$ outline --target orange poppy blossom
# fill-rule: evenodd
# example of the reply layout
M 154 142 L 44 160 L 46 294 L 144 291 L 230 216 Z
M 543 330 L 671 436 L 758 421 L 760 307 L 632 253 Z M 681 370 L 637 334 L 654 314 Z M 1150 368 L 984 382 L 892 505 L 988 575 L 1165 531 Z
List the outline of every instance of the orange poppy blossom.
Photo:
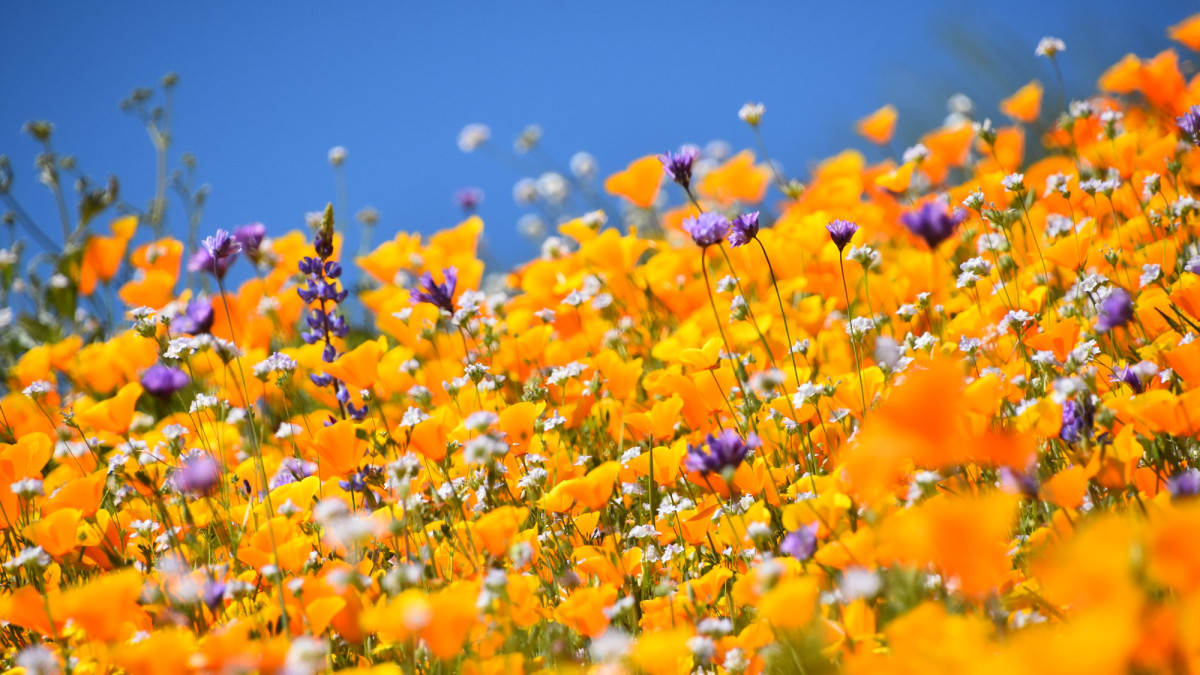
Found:
M 1149 58 L 1128 55 L 1099 78 L 1101 95 L 1056 111 L 1035 79 L 998 106 L 1013 127 L 957 118 L 927 133 L 903 159 L 873 163 L 853 149 L 815 164 L 801 191 L 747 150 L 713 158 L 694 148 L 637 159 L 604 182 L 604 191 L 633 205 L 626 224 L 601 211 L 564 217 L 538 257 L 492 282 L 479 255 L 484 222 L 475 216 L 432 236 L 402 232 L 351 259 L 329 208 L 311 232 L 271 233 L 259 225 L 212 233 L 194 251 L 171 237 L 135 244 L 137 218 L 117 219 L 109 236 L 87 236 L 74 270 L 82 296 L 128 272 L 117 292 L 130 323 L 107 332 L 63 330 L 13 356 L 0 402 L 0 515 L 5 667 L 86 672 L 619 673 L 1182 671 L 1199 662 L 1200 468 L 1194 467 L 1200 432 L 1200 144 L 1200 82 L 1170 49 Z M 891 145 L 898 111 L 886 105 L 855 126 L 868 143 Z M 1200 47 L 1200 14 L 1170 28 L 1182 48 Z M 366 276 L 352 322 L 347 266 Z M 1055 59 L 1064 46 L 1048 37 L 1036 52 Z M 788 193 L 774 204 L 768 188 L 777 177 Z

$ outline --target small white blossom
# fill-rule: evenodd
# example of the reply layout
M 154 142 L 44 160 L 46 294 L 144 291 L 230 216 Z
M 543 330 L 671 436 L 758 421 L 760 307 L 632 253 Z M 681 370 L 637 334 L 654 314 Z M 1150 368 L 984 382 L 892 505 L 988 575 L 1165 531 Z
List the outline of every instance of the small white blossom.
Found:
M 1157 264 L 1143 264 L 1143 272 L 1140 277 L 1140 285 L 1143 287 L 1152 284 L 1162 277 L 1161 265 Z
M 931 152 L 924 144 L 919 143 L 906 149 L 902 156 L 903 163 L 920 163 L 930 156 Z
M 38 380 L 33 382 L 23 389 L 23 394 L 29 398 L 36 399 L 43 395 L 53 391 L 53 383 L 43 380 Z
M 430 417 L 430 416 L 418 408 L 410 406 L 405 412 L 401 421 L 401 426 L 410 428 L 414 427 Z
M 1044 57 L 1053 58 L 1059 53 L 1064 52 L 1066 48 L 1065 42 L 1059 38 L 1046 36 L 1042 38 L 1038 43 L 1035 49 L 1035 55 Z
M 746 103 L 738 110 L 738 117 L 743 121 L 753 126 L 757 126 L 760 122 L 765 112 L 765 106 L 761 103 Z
M 469 124 L 460 131 L 458 138 L 458 146 L 461 151 L 468 153 L 472 152 L 477 149 L 489 140 L 491 132 L 490 128 L 483 124 Z

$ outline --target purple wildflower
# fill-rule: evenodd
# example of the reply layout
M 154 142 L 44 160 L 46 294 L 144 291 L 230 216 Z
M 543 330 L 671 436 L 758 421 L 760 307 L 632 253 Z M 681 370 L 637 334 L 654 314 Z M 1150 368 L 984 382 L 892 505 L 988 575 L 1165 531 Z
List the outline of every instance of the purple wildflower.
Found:
M 173 473 L 171 479 L 173 486 L 178 492 L 194 496 L 207 496 L 212 494 L 220 480 L 222 471 L 220 466 L 210 454 L 202 451 L 195 451 L 181 458 L 181 464 Z
M 211 274 L 219 280 L 223 280 L 229 268 L 236 259 L 236 255 L 219 259 L 214 258 L 208 250 L 202 248 L 194 253 L 189 259 L 187 269 L 191 272 L 207 272 Z
M 1091 436 L 1094 420 L 1094 406 L 1088 401 L 1067 400 L 1064 404 L 1062 410 L 1062 423 L 1059 437 L 1064 441 L 1072 444 Z
M 690 234 L 696 244 L 702 247 L 706 247 L 722 242 L 730 231 L 731 225 L 728 219 L 719 213 L 705 212 L 698 216 L 686 218 L 682 224 L 682 228 Z
M 453 298 L 457 284 L 458 277 L 456 267 L 451 267 L 443 270 L 445 282 L 441 284 L 436 284 L 430 272 L 425 272 L 420 279 L 418 288 L 410 289 L 410 298 L 412 303 L 426 302 L 450 313 L 454 313 L 454 303 Z
M 1114 291 L 1102 302 L 1096 327 L 1099 332 L 1108 332 L 1129 322 L 1133 317 L 1133 307 L 1131 297 L 1125 290 L 1119 288 Z
M 1200 105 L 1193 105 L 1186 114 L 1177 118 L 1177 122 L 1181 131 L 1183 132 L 1186 138 L 1196 145 L 1200 145 Z
M 685 464 L 689 471 L 697 471 L 704 475 L 712 473 L 723 473 L 736 469 L 744 460 L 751 449 L 759 446 L 760 442 L 756 434 L 752 433 L 744 440 L 735 430 L 726 429 L 715 435 L 709 434 L 701 446 L 688 446 Z
M 1038 499 L 1040 487 L 1036 475 L 1031 471 L 1019 471 L 1003 465 L 999 470 L 999 476 L 1002 484 L 1008 491 L 1020 494 L 1032 500 Z
M 360 408 L 353 404 L 348 389 L 343 386 L 337 393 L 337 400 L 346 410 L 350 417 L 356 421 L 360 421 L 364 420 L 368 411 L 368 407 L 365 402 Z M 332 362 L 331 360 L 326 362 Z
M 211 302 L 206 299 L 197 299 L 189 302 L 184 313 L 177 316 L 171 321 L 174 332 L 183 334 L 198 335 L 210 332 L 215 316 Z
M 1179 499 L 1193 497 L 1200 495 L 1200 470 L 1193 468 L 1189 468 L 1171 477 L 1167 481 L 1167 487 L 1172 499 Z
M 817 540 L 818 522 L 813 522 L 785 535 L 779 546 L 779 552 L 800 560 L 807 560 L 814 554 L 817 546 Z
M 484 198 L 484 192 L 478 188 L 472 187 L 467 187 L 459 190 L 454 194 L 454 201 L 464 212 L 469 214 L 474 212 L 482 202 Z
M 1113 376 L 1110 381 L 1114 383 L 1123 383 L 1129 386 L 1135 394 L 1141 394 L 1144 390 L 1144 384 L 1140 376 L 1133 368 L 1127 366 L 1113 371 Z
M 190 383 L 190 379 L 184 371 L 161 364 L 155 364 L 144 372 L 141 379 L 141 386 L 150 394 L 161 399 L 167 399 Z
M 953 235 L 957 227 L 966 218 L 966 212 L 959 209 L 950 210 L 944 201 L 934 200 L 926 203 L 917 210 L 905 212 L 901 216 L 902 223 L 914 234 L 924 239 L 932 251 L 941 243 Z
M 233 237 L 236 241 L 241 246 L 242 250 L 251 261 L 257 264 L 261 258 L 261 247 L 266 235 L 266 229 L 264 225 L 258 222 L 241 226 L 234 230 Z
M 214 235 L 205 238 L 201 246 L 214 258 L 219 259 L 235 255 L 241 250 L 242 244 L 227 231 L 223 229 L 217 229 Z
M 757 237 L 759 230 L 759 211 L 754 211 L 741 214 L 732 221 L 731 228 L 728 239 L 731 247 L 738 247 L 747 243 L 751 240 Z
M 213 578 L 205 582 L 203 593 L 203 602 L 212 612 L 223 602 L 226 590 L 226 584 L 222 581 L 218 581 Z
M 286 457 L 280 462 L 280 466 L 269 482 L 269 486 L 272 490 L 280 486 L 300 481 L 316 472 L 318 467 L 315 463 L 307 461 L 294 457 Z
M 826 228 L 832 240 L 841 252 L 847 246 L 858 230 L 858 225 L 854 222 L 838 219 L 836 219 L 827 224 Z
M 667 174 L 677 183 L 686 189 L 690 186 L 694 162 L 699 158 L 699 149 L 691 145 L 685 145 L 676 153 L 667 152 L 659 157 Z

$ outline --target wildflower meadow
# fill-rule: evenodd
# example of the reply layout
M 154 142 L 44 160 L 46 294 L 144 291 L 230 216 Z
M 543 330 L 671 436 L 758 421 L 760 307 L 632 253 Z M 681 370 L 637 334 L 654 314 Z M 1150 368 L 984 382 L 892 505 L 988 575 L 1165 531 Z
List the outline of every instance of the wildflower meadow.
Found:
M 1004 100 L 995 119 L 961 114 L 879 164 L 850 149 L 791 176 L 769 160 L 770 106 L 750 102 L 728 120 L 751 128 L 753 145 L 721 158 L 695 147 L 649 148 L 620 172 L 599 176 L 586 155 L 572 158 L 571 171 L 517 184 L 529 204 L 571 189 L 609 207 L 525 221 L 528 230 L 548 226 L 539 257 L 498 275 L 478 257 L 484 222 L 473 214 L 431 236 L 404 232 L 370 243 L 371 213 L 353 218 L 321 197 L 296 229 L 201 221 L 203 197 L 184 172 L 165 176 L 146 210 L 118 209 L 119 183 L 89 181 L 53 145 L 53 124 L 33 121 L 25 130 L 44 150 L 33 170 L 60 207 L 63 246 L 17 202 L 11 185 L 31 175 L 0 157 L 0 197 L 13 242 L 0 252 L 0 359 L 5 367 L 0 412 L 0 641 L 9 673 L 521 673 L 1082 673 L 1200 672 L 1200 200 L 1200 76 L 1189 77 L 1179 53 L 1200 51 L 1200 14 L 1168 29 L 1178 48 L 1115 63 L 1086 100 L 1067 100 L 1056 74 L 1069 46 L 1051 37 L 1025 51 L 1031 82 Z M 171 77 L 126 101 L 165 158 L 170 135 L 161 101 L 179 84 Z M 867 142 L 891 149 L 898 110 L 886 105 L 856 123 Z M 490 143 L 488 127 L 471 125 L 457 139 L 464 152 Z M 167 231 L 162 211 L 178 196 L 189 227 Z M 469 214 L 482 196 L 468 189 L 458 199 Z

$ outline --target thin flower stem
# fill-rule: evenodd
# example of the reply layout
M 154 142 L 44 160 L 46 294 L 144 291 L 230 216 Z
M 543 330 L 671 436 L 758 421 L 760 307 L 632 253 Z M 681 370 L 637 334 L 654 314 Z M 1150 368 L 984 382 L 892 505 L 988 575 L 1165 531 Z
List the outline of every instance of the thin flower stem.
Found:
M 705 256 L 706 248 L 701 248 L 701 265 L 707 296 L 720 334 L 727 353 L 731 359 L 736 358 L 724 331 L 721 316 L 717 309 L 713 295 L 705 260 Z M 740 386 L 742 383 L 737 369 L 735 366 L 734 371 L 735 376 L 738 380 Z
M 787 187 L 786 181 L 779 173 L 775 165 L 771 160 L 762 134 L 758 124 L 752 125 L 759 147 L 762 152 L 764 160 L 770 168 L 778 187 L 782 191 L 786 191 Z
M 1055 56 L 1053 54 L 1049 57 L 1054 69 L 1059 87 L 1060 108 L 1064 113 L 1067 112 L 1066 97 L 1066 91 L 1065 82 L 1059 65 Z
M 761 239 L 755 235 L 754 239 L 758 244 L 765 260 L 780 311 L 781 322 L 784 328 L 787 341 L 787 349 L 793 368 L 793 373 L 797 389 L 801 384 L 796 361 L 793 341 L 790 334 L 790 330 L 777 280 L 770 257 Z M 823 419 L 818 409 L 815 405 L 822 432 L 825 432 Z M 792 410 L 794 416 L 798 416 L 790 397 L 784 396 Z
M 748 301 L 747 300 L 746 307 L 750 321 L 754 327 L 768 359 L 773 367 L 775 367 L 775 360 L 769 345 L 760 327 Z M 731 273 L 732 272 L 739 292 L 745 300 L 746 294 L 740 280 L 737 276 L 730 257 L 722 244 L 717 244 L 718 247 L 726 261 Z
M 862 406 L 863 418 L 865 422 L 867 407 L 865 397 L 865 388 L 862 373 L 861 360 L 859 355 L 858 342 L 852 334 L 850 340 L 854 356 L 860 388 L 860 395 Z M 847 311 L 848 319 L 852 321 L 853 317 L 844 270 L 844 261 L 839 255 L 839 265 L 841 273 L 842 283 L 847 306 Z
M 218 289 L 229 326 L 231 340 L 234 345 L 234 353 L 240 376 L 253 442 L 255 464 L 262 481 L 263 501 L 268 510 L 266 518 L 270 519 L 275 510 L 271 502 L 269 483 L 269 478 L 266 472 L 261 443 L 258 436 L 258 431 L 253 412 L 253 402 L 250 397 L 239 351 L 236 345 L 233 324 L 222 280 L 218 277 Z M 290 624 L 285 600 L 282 579 L 277 581 L 282 627 L 286 633 Z M 267 529 L 275 563 L 278 568 L 280 559 L 273 527 L 268 522 Z

